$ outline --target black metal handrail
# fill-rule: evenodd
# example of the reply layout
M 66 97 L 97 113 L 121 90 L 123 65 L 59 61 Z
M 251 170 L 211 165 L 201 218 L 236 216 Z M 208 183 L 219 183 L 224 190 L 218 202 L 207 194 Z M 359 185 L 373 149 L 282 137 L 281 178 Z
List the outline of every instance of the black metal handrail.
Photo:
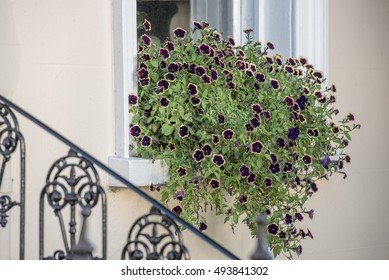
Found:
M 30 114 L 20 107 L 1 95 L 0 96 L 0 101 L 8 106 L 54 137 L 69 147 L 74 151 L 78 153 L 95 165 L 117 180 L 150 203 L 171 219 L 181 224 L 198 237 L 203 240 L 230 259 L 239 260 L 237 256 L 209 237 L 201 232 L 191 224 L 175 214 L 158 201 L 149 196 L 140 189 L 97 159 L 86 151 L 75 144 L 57 132 L 35 117 Z

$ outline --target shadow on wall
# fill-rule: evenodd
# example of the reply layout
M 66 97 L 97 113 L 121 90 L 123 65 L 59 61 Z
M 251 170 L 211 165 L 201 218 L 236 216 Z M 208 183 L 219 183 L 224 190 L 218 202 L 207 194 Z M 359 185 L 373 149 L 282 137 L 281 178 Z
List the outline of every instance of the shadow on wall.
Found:
M 19 70 L 20 66 L 19 63 L 20 59 L 19 54 L 20 54 L 14 19 L 13 16 L 13 4 L 11 0 L 2 0 L 0 3 L 0 94 L 7 97 L 11 97 L 17 86 Z

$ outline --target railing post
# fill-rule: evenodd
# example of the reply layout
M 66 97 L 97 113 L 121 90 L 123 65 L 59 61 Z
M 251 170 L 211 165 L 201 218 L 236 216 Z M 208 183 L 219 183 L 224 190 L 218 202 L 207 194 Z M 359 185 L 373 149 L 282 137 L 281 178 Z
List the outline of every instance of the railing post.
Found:
M 266 218 L 264 214 L 260 215 L 256 218 L 257 228 L 257 236 L 258 244 L 256 249 L 254 253 L 252 254 L 251 259 L 254 260 L 271 260 L 272 256 L 269 251 L 269 247 L 268 242 L 266 236 L 266 232 L 265 228 Z

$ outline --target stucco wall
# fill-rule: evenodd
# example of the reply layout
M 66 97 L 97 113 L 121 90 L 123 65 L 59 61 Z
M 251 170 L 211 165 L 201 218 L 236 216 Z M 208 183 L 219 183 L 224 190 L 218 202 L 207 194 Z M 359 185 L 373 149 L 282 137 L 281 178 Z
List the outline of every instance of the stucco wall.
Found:
M 387 146 L 389 112 L 387 108 L 389 97 L 385 83 L 389 44 L 389 0 L 370 1 L 366 0 L 329 1 L 329 80 L 338 87 L 338 106 L 342 113 L 354 112 L 363 129 L 355 132 L 348 151 L 352 157 L 352 163 L 345 168 L 349 175 L 346 181 L 339 176 L 332 177 L 330 181 L 319 184 L 319 191 L 308 204 L 315 209 L 315 218 L 311 221 L 304 220 L 302 226 L 309 226 L 316 239 L 304 241 L 302 259 L 389 259 L 388 219 L 389 205 L 386 201 L 389 193 L 386 175 L 389 170 L 389 150 Z M 104 162 L 114 153 L 114 103 L 112 75 L 112 27 L 111 0 L 13 0 L 0 0 L 0 91 L 7 96 Z M 20 121 L 27 141 L 27 238 L 26 259 L 38 258 L 38 197 L 48 169 L 53 161 L 67 152 L 67 148 L 20 117 Z M 106 186 L 107 177 L 101 173 L 108 196 L 108 258 L 118 259 L 130 225 L 138 216 L 148 211 L 149 206 L 127 190 L 112 191 Z M 242 258 L 248 258 L 255 245 L 244 226 L 238 229 L 234 236 L 221 219 L 214 219 L 213 226 L 207 233 Z M 188 232 L 184 232 L 186 243 L 195 259 L 224 258 Z M 12 243 L 10 257 L 17 258 L 17 223 L 13 221 L 10 234 Z M 17 194 L 17 173 L 18 163 L 12 165 L 13 191 Z M 58 229 L 53 229 L 52 233 L 58 236 Z
M 318 259 L 389 259 L 389 217 L 389 204 L 386 200 L 389 196 L 389 186 L 387 176 L 389 169 L 389 149 L 386 143 L 389 135 L 389 113 L 387 106 L 389 99 L 386 70 L 389 60 L 389 1 L 385 0 L 374 1 L 360 0 L 335 1 L 329 0 L 329 82 L 336 84 L 338 90 L 337 95 L 338 106 L 343 113 L 353 112 L 356 116 L 356 121 L 362 125 L 362 129 L 354 133 L 348 151 L 352 158 L 352 163 L 345 168 L 349 176 L 345 181 L 339 176 L 334 176 L 331 181 L 320 184 L 319 191 L 310 203 L 316 212 L 315 219 L 309 224 L 315 235 L 315 240 L 305 242 L 303 258 Z

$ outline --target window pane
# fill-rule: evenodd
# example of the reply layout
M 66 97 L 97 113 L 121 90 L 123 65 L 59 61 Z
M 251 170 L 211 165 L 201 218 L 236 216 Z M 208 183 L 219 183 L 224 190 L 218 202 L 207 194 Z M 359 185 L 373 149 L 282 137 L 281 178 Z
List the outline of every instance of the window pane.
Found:
M 145 18 L 152 23 L 152 29 L 149 34 L 157 41 L 163 41 L 167 39 L 172 39 L 172 31 L 177 27 L 181 27 L 187 30 L 190 28 L 190 0 L 184 0 L 166 1 L 164 0 L 137 0 L 137 18 L 138 26 L 141 26 Z M 143 28 L 138 28 L 138 39 L 144 32 Z

